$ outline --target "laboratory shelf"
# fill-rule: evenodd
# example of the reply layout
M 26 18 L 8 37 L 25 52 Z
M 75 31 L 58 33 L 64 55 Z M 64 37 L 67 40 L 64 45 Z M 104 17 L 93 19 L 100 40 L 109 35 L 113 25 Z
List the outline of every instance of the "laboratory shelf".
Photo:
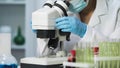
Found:
M 14 50 L 18 49 L 16 50 L 22 50 L 23 49 L 24 50 L 25 49 L 25 45 L 20 45 L 22 46 L 18 45 L 12 45 L 12 49 L 16 49 Z
M 3 5 L 11 4 L 16 5 L 25 5 L 25 1 L 0 1 L 0 4 Z

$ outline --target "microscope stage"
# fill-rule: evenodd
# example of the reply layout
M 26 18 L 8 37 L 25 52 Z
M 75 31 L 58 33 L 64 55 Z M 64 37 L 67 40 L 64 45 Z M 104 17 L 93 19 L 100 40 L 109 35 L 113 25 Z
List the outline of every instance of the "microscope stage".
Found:
M 25 58 L 21 59 L 21 68 L 62 68 L 62 65 L 64 61 L 67 61 L 67 57 L 63 57 L 51 58 L 46 57 L 44 58 Z

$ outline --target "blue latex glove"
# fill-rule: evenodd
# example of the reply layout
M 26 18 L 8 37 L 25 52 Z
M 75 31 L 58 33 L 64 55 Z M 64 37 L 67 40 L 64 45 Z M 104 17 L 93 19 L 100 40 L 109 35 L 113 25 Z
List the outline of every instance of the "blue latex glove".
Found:
M 87 5 L 87 3 L 83 0 L 71 0 L 70 3 L 69 10 L 72 12 L 77 13 L 83 10 Z
M 70 32 L 76 34 L 81 37 L 83 37 L 86 31 L 87 27 L 87 25 L 81 22 L 78 18 L 74 17 L 64 17 L 56 19 L 56 26 L 57 28 L 62 30 L 64 32 Z

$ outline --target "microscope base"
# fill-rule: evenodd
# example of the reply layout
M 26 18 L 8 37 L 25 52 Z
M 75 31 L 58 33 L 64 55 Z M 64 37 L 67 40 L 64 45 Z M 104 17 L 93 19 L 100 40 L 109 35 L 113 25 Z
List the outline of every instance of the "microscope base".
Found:
M 57 58 L 25 58 L 21 59 L 21 61 L 20 65 L 22 65 L 19 67 L 24 68 L 63 68 L 63 65 L 62 65 L 64 61 L 67 61 L 67 57 L 61 57 Z
M 39 65 L 31 64 L 27 64 L 21 63 L 21 68 L 63 68 L 62 65 L 63 64 L 53 65 Z

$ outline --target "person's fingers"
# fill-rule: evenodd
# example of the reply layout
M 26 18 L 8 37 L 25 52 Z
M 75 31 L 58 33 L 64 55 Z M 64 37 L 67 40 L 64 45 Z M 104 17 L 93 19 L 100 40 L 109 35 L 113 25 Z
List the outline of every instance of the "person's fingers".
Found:
M 56 23 L 56 26 L 67 25 L 69 25 L 69 22 L 66 20 Z
M 58 23 L 62 21 L 68 20 L 68 18 L 66 17 L 60 17 L 62 18 L 58 18 L 54 21 L 56 21 L 56 23 Z
M 58 26 L 59 25 L 55 26 L 59 29 L 63 29 L 70 28 L 70 25 L 65 23 L 66 24 L 61 23 L 63 24 Z
M 63 29 L 60 31 L 67 32 L 71 32 L 71 29 L 69 28 L 65 28 L 67 29 Z

